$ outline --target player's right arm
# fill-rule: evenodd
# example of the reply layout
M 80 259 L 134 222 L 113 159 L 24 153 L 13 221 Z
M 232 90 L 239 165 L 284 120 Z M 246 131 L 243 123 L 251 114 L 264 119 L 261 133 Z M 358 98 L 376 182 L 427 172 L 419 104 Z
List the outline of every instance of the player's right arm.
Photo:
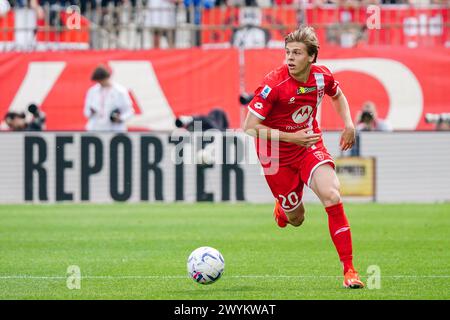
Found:
M 293 133 L 286 132 L 271 128 L 263 124 L 262 125 L 262 120 L 255 115 L 251 112 L 248 112 L 244 125 L 244 131 L 248 134 L 252 136 L 269 140 L 277 140 L 295 144 L 305 147 L 309 147 L 316 143 L 320 140 L 321 134 L 309 133 L 311 130 L 311 128 L 306 128 Z
M 248 106 L 249 111 L 244 124 L 244 131 L 248 134 L 255 137 L 271 140 L 276 140 L 291 143 L 305 147 L 308 147 L 316 143 L 320 140 L 321 134 L 312 133 L 311 128 L 307 128 L 294 132 L 284 132 L 267 126 L 263 123 L 266 118 L 271 116 L 272 106 L 277 104 L 279 92 L 278 93 L 279 87 L 277 84 L 280 79 L 277 79 L 276 76 L 272 77 L 273 72 L 266 77 L 261 85 L 255 90 L 255 94 Z

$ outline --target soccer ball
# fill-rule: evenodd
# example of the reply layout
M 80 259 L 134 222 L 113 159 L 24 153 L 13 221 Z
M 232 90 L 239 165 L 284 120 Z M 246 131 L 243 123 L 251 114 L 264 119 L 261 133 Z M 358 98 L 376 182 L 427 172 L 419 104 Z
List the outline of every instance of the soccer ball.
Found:
M 217 281 L 222 275 L 224 271 L 225 264 L 224 259 L 220 252 L 213 248 L 204 246 L 196 249 L 189 255 L 187 263 L 187 268 L 189 277 L 198 283 L 203 284 L 211 284 Z
M 208 144 L 202 149 L 197 152 L 197 164 L 206 165 L 214 165 L 216 161 L 216 157 L 215 148 L 214 144 Z

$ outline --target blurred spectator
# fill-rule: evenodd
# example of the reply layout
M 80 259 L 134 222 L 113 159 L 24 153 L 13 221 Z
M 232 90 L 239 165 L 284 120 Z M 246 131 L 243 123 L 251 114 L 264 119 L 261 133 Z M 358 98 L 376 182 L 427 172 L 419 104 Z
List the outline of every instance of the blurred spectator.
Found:
M 148 0 L 147 4 L 147 8 L 145 11 L 145 26 L 152 28 L 153 34 L 153 48 L 161 48 L 161 37 L 165 38 L 169 47 L 172 48 L 175 44 L 175 29 L 177 24 L 176 15 L 178 6 L 181 0 Z
M 61 28 L 63 25 L 61 18 L 61 11 L 72 5 L 79 5 L 78 0 L 40 0 L 40 5 L 44 8 L 46 12 L 49 25 L 54 27 Z
M 450 122 L 441 122 L 437 124 L 436 125 L 435 130 L 438 131 L 450 131 Z
M 256 1 L 257 0 L 227 0 L 229 1 L 224 1 L 228 6 L 243 7 L 257 6 L 258 5 Z
M 44 18 L 44 11 L 37 0 L 0 0 L 0 7 L 3 7 L 4 13 L 5 15 L 9 10 L 14 9 L 14 49 L 19 50 L 29 50 L 35 48 L 35 33 L 37 25 L 37 19 L 41 19 Z M 9 4 L 5 4 L 6 1 Z M 6 10 L 9 6 L 10 8 Z
M 21 112 L 9 112 L 5 115 L 4 120 L 9 130 L 14 131 L 24 131 L 28 129 L 28 126 L 26 121 L 26 117 L 25 113 Z
M 434 113 L 426 113 L 425 116 L 425 122 L 434 124 L 434 130 L 439 131 L 449 131 L 450 129 L 450 113 L 432 114 Z
M 201 33 L 200 29 L 201 21 L 201 13 L 203 9 L 211 9 L 214 5 L 214 0 L 183 0 L 184 5 L 186 9 L 186 22 L 195 24 L 195 26 L 199 28 L 194 30 L 194 40 L 192 43 L 196 46 L 201 46 Z
M 9 2 L 6 0 L 0 0 L 0 17 L 2 17 L 6 15 L 10 10 L 11 8 Z
M 96 7 L 97 9 L 97 4 L 96 0 L 78 0 L 78 4 L 80 8 L 80 12 L 83 16 L 84 15 L 87 13 L 91 14 L 91 12 L 95 12 Z
M 371 101 L 366 101 L 363 105 L 362 109 L 358 113 L 356 120 L 356 127 L 357 131 L 392 131 L 392 128 L 388 121 L 383 119 L 379 118 L 378 117 L 375 104 Z
M 4 117 L 4 122 L 7 126 L 7 129 L 13 131 L 41 131 L 45 129 L 46 116 L 45 113 L 40 110 L 36 104 L 30 104 L 28 107 L 28 112 L 31 113 L 27 116 L 25 112 L 11 111 L 7 113 Z
M 117 35 L 119 31 L 118 28 L 120 24 L 120 16 L 119 16 L 121 8 L 120 9 L 121 0 L 99 0 L 101 9 L 100 12 L 100 20 L 99 22 L 100 26 L 105 27 L 108 31 L 113 32 Z
M 88 90 L 85 101 L 84 114 L 88 119 L 86 127 L 87 131 L 110 131 L 123 132 L 127 131 L 125 121 L 134 115 L 131 99 L 126 88 L 118 84 L 111 81 L 111 72 L 104 66 L 99 66 L 94 71 L 90 80 L 98 82 Z
M 257 26 L 250 25 L 246 25 L 235 29 L 233 32 L 231 41 L 233 46 L 243 49 L 251 49 L 262 48 L 266 47 L 271 37 L 270 31 L 268 29 Z
M 256 8 L 247 7 L 241 8 L 240 15 L 240 22 L 241 26 L 233 30 L 231 41 L 232 45 L 241 49 L 262 48 L 266 47 L 271 37 L 271 33 L 268 29 L 261 27 L 261 8 Z

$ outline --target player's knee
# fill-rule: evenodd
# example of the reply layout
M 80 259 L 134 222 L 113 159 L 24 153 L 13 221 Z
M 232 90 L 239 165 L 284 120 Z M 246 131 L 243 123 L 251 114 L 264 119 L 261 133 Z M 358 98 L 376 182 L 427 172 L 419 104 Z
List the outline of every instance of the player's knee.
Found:
M 304 221 L 304 215 L 300 215 L 302 216 L 297 216 L 289 219 L 290 224 L 295 227 L 298 227 L 302 225 Z
M 303 221 L 304 219 L 305 221 L 305 208 L 301 204 L 295 211 L 288 215 L 288 217 L 289 223 L 295 227 L 298 227 L 302 225 Z
M 341 196 L 338 188 L 333 188 L 331 189 L 323 195 L 322 200 L 322 201 L 325 206 L 326 207 L 335 205 L 341 202 Z
M 301 205 L 294 210 L 294 211 L 288 214 L 287 215 L 289 222 L 291 225 L 296 227 L 301 225 L 303 223 L 304 219 L 305 210 L 303 206 L 304 205 Z

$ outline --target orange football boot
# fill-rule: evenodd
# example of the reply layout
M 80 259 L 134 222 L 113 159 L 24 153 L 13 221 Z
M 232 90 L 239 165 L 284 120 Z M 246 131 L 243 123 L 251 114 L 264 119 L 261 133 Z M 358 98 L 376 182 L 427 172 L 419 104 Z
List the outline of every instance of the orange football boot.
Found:
M 355 270 L 350 269 L 345 273 L 344 278 L 343 286 L 347 288 L 357 289 L 360 288 L 364 288 L 364 284 L 360 279 L 359 275 L 358 274 Z
M 276 199 L 275 204 L 273 215 L 276 222 L 279 227 L 284 228 L 287 226 L 288 220 L 288 219 L 285 213 L 281 207 L 278 200 L 277 201 Z

